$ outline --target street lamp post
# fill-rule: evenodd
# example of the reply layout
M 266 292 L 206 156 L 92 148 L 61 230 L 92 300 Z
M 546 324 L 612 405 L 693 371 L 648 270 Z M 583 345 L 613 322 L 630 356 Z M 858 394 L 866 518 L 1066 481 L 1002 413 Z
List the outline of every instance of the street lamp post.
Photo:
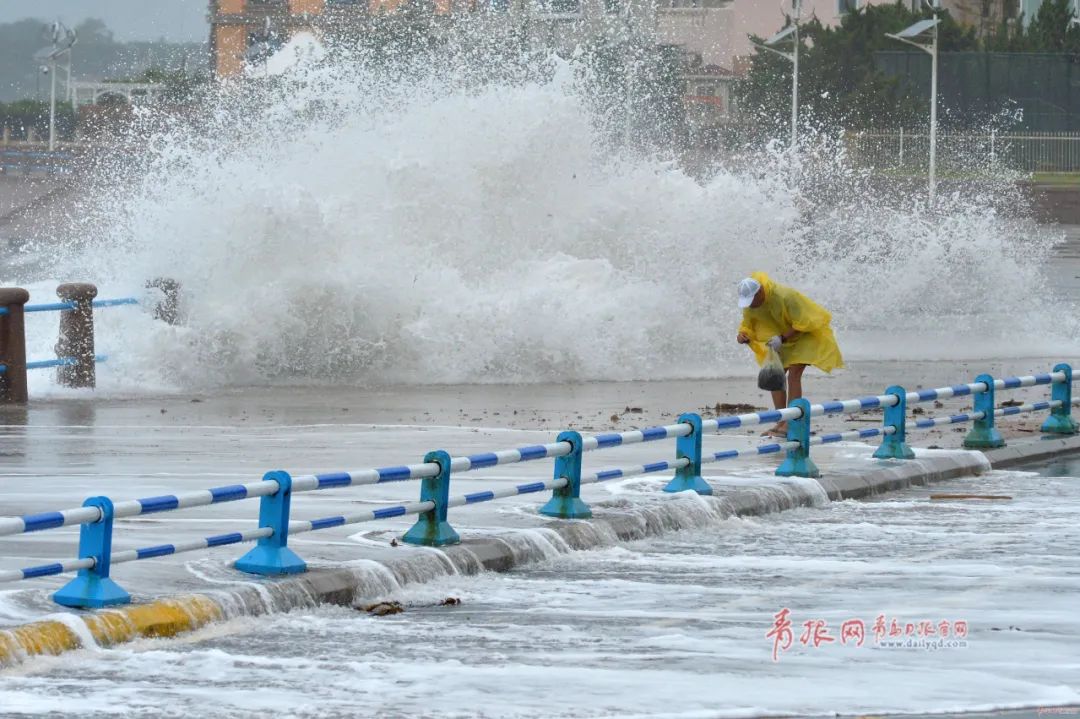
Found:
M 56 81 L 57 69 L 55 61 L 50 66 L 51 85 L 50 90 L 50 109 L 49 132 L 49 141 L 48 148 L 49 152 L 53 152 L 55 147 L 55 138 L 56 134 L 55 129 L 56 93 Z
M 928 183 L 929 187 L 929 202 L 932 207 L 935 199 L 936 185 L 936 155 L 937 133 L 937 113 L 938 109 L 937 94 L 938 89 L 939 35 L 939 24 L 935 23 L 932 29 L 931 53 L 931 96 L 930 123 Z
M 798 136 L 798 113 L 799 55 L 799 23 L 801 19 L 801 6 L 802 0 L 792 0 L 792 10 L 791 23 L 782 30 L 766 40 L 762 43 L 753 43 L 756 47 L 780 56 L 793 63 L 793 70 L 791 100 L 791 126 L 790 149 L 794 152 L 797 146 Z M 776 48 L 775 46 L 785 41 L 790 37 L 793 42 L 793 47 L 790 53 Z
M 51 40 L 51 45 L 41 49 L 35 55 L 35 59 L 39 59 L 48 63 L 46 67 L 50 75 L 50 105 L 49 138 L 48 149 L 51 153 L 55 149 L 56 131 L 56 78 L 60 57 L 67 56 L 67 83 L 69 95 L 71 90 L 71 50 L 77 40 L 76 33 L 58 21 L 46 28 L 47 37 Z
M 800 43 L 798 22 L 799 16 L 798 11 L 800 0 L 793 0 L 793 12 L 794 20 L 793 45 L 792 58 L 793 66 L 792 89 L 791 128 L 791 147 L 793 152 L 797 146 L 798 134 L 798 108 L 799 68 L 799 47 Z
M 922 20 L 896 34 L 886 33 L 886 36 L 918 48 L 931 55 L 931 97 L 929 143 L 929 169 L 928 173 L 929 197 L 929 204 L 934 205 L 936 190 L 936 151 L 937 129 L 937 105 L 939 29 L 940 19 L 937 14 L 940 10 L 939 0 L 927 0 L 933 16 L 931 19 Z M 918 42 L 914 40 L 928 31 L 932 34 L 930 43 Z

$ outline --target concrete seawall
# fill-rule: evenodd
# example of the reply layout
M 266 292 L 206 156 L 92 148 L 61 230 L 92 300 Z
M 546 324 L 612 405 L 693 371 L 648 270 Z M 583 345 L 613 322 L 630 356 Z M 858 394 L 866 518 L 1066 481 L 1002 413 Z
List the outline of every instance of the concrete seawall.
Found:
M 733 516 L 759 515 L 805 506 L 822 506 L 829 501 L 864 498 L 896 490 L 1042 461 L 1080 451 L 1080 436 L 1019 442 L 1010 447 L 984 452 L 920 451 L 917 459 L 905 462 L 866 462 L 865 469 L 829 473 L 820 480 L 791 480 L 750 486 L 711 479 L 715 495 L 707 498 L 691 493 L 667 496 L 649 506 L 616 501 L 593 505 L 594 519 L 548 523 L 540 530 L 515 530 L 464 538 L 462 544 L 440 550 L 403 546 L 400 555 L 384 561 L 367 560 L 344 567 L 317 567 L 300 576 L 250 582 L 221 591 L 181 595 L 99 612 L 61 613 L 40 621 L 0 632 L 0 666 L 11 665 L 37 655 L 57 654 L 87 646 L 106 647 L 140 638 L 171 637 L 230 617 L 259 615 L 324 603 L 348 605 L 382 596 L 398 588 L 438 576 L 506 570 L 561 553 L 640 539 L 672 531 L 710 526 Z

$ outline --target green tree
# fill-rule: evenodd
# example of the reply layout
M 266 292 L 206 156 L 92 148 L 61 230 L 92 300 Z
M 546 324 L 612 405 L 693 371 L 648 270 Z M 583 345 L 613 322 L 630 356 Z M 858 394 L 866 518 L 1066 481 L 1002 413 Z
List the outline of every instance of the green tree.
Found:
M 164 86 L 163 101 L 168 104 L 190 104 L 198 98 L 200 92 L 208 89 L 211 82 L 210 74 L 192 74 L 182 69 L 176 70 L 170 70 L 158 67 L 150 67 L 140 74 L 131 78 L 111 79 L 106 82 L 127 82 L 159 84 Z
M 816 18 L 803 23 L 800 32 L 800 114 L 810 122 L 825 129 L 841 128 L 856 129 L 876 127 L 887 121 L 891 124 L 910 124 L 925 117 L 927 100 L 910 92 L 899 79 L 885 75 L 876 66 L 874 56 L 876 52 L 903 50 L 905 46 L 885 35 L 897 32 L 928 15 L 924 13 L 913 13 L 905 2 L 887 5 L 871 5 L 847 14 L 837 27 L 825 27 Z M 739 105 L 758 137 L 782 137 L 789 121 L 792 63 L 758 48 L 747 77 L 735 90 Z M 939 43 L 942 52 L 978 49 L 974 29 L 960 27 L 947 13 L 942 13 Z
M 585 46 L 576 61 L 587 88 L 585 95 L 593 105 L 594 115 L 603 125 L 602 129 L 614 140 L 625 142 L 639 150 L 650 151 L 679 145 L 687 136 L 684 72 L 685 62 L 682 51 L 677 46 L 657 45 L 642 38 L 625 38 L 617 43 L 599 42 Z
M 1073 17 L 1072 0 L 1045 0 L 1042 4 L 1026 31 L 1019 33 L 1020 47 L 1011 49 L 1031 52 L 1080 53 L 1080 29 L 1069 22 Z
M 31 130 L 40 139 L 48 138 L 49 129 L 49 103 L 42 101 L 26 99 L 6 104 L 0 103 L 0 127 L 7 127 L 15 140 L 24 140 L 28 138 Z M 56 109 L 57 137 L 63 140 L 71 139 L 74 133 L 75 117 L 70 105 L 58 103 Z

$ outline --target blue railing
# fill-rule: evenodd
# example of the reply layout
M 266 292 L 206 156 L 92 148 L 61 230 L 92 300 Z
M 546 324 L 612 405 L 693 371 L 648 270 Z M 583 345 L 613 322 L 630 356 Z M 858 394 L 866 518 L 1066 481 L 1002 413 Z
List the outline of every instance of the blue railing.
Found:
M 77 359 L 72 357 L 66 357 L 47 360 L 42 360 L 27 362 L 26 367 L 29 370 L 56 367 L 73 366 L 78 363 Z M 94 355 L 94 363 L 99 364 L 107 361 L 108 355 Z M 5 365 L 0 365 L 0 373 L 7 370 Z
M 73 153 L 60 151 L 28 151 L 8 149 L 0 149 L 0 174 L 14 173 L 34 173 L 69 174 L 73 171 L 70 165 L 74 157 Z
M 54 303 L 46 303 L 24 306 L 24 312 L 29 313 L 60 311 L 60 312 L 73 310 L 77 308 L 76 302 L 56 302 Z M 93 300 L 91 304 L 93 308 L 100 308 L 125 305 L 138 305 L 139 301 L 135 298 L 131 297 L 113 299 Z M 4 312 L 5 315 L 7 311 L 5 307 Z
M 54 601 L 69 607 L 98 607 L 129 602 L 131 597 L 110 577 L 111 565 L 257 540 L 258 545 L 234 563 L 237 569 L 258 575 L 279 575 L 306 571 L 306 563 L 288 547 L 288 536 L 395 517 L 421 515 L 403 540 L 416 545 L 444 546 L 461 540 L 448 521 L 448 509 L 516 496 L 551 491 L 553 496 L 537 511 L 542 515 L 560 519 L 590 518 L 591 510 L 580 497 L 581 486 L 634 476 L 675 472 L 663 490 L 671 493 L 689 490 L 708 495 L 713 490 L 701 477 L 701 465 L 748 455 L 787 454 L 776 475 L 818 477 L 818 471 L 810 457 L 810 447 L 851 440 L 883 439 L 873 456 L 888 460 L 905 460 L 915 456 L 906 441 L 907 433 L 949 424 L 974 423 L 964 443 L 969 448 L 1004 447 L 1004 441 L 994 424 L 995 418 L 1051 410 L 1041 429 L 1047 434 L 1072 435 L 1079 431 L 1071 413 L 1073 373 L 1069 364 L 1059 364 L 1049 373 L 999 379 L 981 374 L 973 383 L 913 392 L 894 386 L 881 395 L 813 405 L 801 398 L 785 409 L 706 419 L 691 413 L 681 415 L 676 424 L 583 437 L 576 431 L 561 432 L 555 442 L 455 457 L 442 450 L 428 453 L 421 463 L 330 473 L 294 476 L 282 471 L 267 472 L 262 481 L 112 503 L 108 497 L 90 497 L 82 507 L 0 519 L 0 537 L 81 524 L 78 559 L 0 572 L 0 581 L 15 581 L 79 571 L 79 575 L 54 594 Z M 237 501 L 260 497 L 259 528 L 122 551 L 111 551 L 114 519 Z M 291 520 L 291 498 L 294 493 L 412 480 L 422 479 L 420 501 L 307 520 Z M 552 479 L 450 496 L 451 474 L 543 459 L 556 460 Z M 675 459 L 582 473 L 582 457 L 587 452 L 671 438 L 676 439 Z M 782 421 L 790 422 L 786 440 L 763 444 L 749 450 L 728 449 L 703 454 L 702 436 L 736 428 Z M 810 436 L 812 417 L 884 409 L 882 427 Z M 974 410 L 942 417 L 907 420 L 907 405 L 966 396 L 974 397 Z M 995 408 L 996 391 L 1051 384 L 1051 400 Z
M 28 304 L 23 307 L 24 313 L 54 312 L 65 312 L 77 309 L 77 302 L 53 302 L 51 303 Z M 26 370 L 73 366 L 78 364 L 78 359 L 74 357 L 60 357 L 51 359 L 28 361 L 26 365 Z M 92 300 L 91 305 L 94 309 L 128 305 L 139 305 L 139 300 L 133 297 L 124 297 L 111 299 Z M 107 361 L 108 355 L 94 355 L 94 363 L 99 364 Z M 5 307 L 0 307 L 0 316 L 7 315 L 10 311 Z M 0 363 L 0 374 L 4 374 L 8 369 L 6 365 Z

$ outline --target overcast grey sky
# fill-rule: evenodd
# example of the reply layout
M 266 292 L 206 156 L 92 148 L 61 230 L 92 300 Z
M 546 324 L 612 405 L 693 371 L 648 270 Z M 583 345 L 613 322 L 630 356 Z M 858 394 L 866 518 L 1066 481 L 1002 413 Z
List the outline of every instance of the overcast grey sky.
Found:
M 74 25 L 89 17 L 101 18 L 120 40 L 151 40 L 163 37 L 173 41 L 206 41 L 209 33 L 206 19 L 208 8 L 208 0 L 0 0 L 0 24 L 30 17 L 51 21 L 58 17 L 67 24 Z

